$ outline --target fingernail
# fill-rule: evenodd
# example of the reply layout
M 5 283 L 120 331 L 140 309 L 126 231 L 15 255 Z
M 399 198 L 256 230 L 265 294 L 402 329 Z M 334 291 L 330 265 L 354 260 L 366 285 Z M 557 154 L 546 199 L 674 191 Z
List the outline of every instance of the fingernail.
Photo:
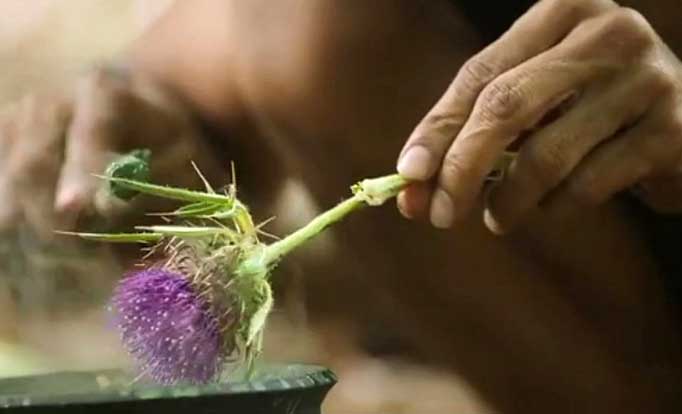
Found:
M 503 227 L 497 220 L 493 215 L 490 210 L 491 209 L 486 208 L 483 213 L 483 219 L 484 223 L 489 230 L 494 234 L 501 235 L 505 233 L 505 231 Z
M 454 218 L 453 205 L 451 198 L 444 190 L 437 190 L 433 198 L 430 213 L 430 218 L 432 225 L 438 228 L 449 228 L 452 224 Z
M 407 207 L 407 205 L 405 199 L 405 192 L 403 191 L 398 194 L 396 201 L 397 207 L 402 216 L 408 219 L 413 219 L 412 215 L 408 212 Z
M 425 180 L 430 178 L 431 162 L 431 155 L 425 147 L 418 145 L 408 150 L 399 161 L 397 169 L 400 174 L 406 178 L 416 180 Z

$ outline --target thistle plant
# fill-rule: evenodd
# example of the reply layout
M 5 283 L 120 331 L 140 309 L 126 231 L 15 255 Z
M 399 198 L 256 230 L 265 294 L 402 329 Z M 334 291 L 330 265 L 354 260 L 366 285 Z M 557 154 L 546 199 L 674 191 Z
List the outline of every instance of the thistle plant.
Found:
M 128 155 L 112 165 L 101 178 L 109 182 L 111 193 L 127 199 L 141 193 L 182 202 L 180 207 L 163 215 L 175 224 L 136 227 L 132 233 L 71 233 L 90 240 L 110 242 L 128 242 L 148 244 L 140 269 L 131 272 L 120 281 L 113 294 L 111 309 L 124 346 L 131 355 L 142 373 L 163 384 L 188 383 L 201 384 L 217 380 L 228 363 L 244 365 L 249 375 L 261 351 L 264 328 L 273 306 L 273 296 L 270 281 L 273 271 L 285 256 L 352 212 L 366 206 L 378 206 L 394 196 L 408 184 L 398 174 L 364 180 L 351 187 L 353 195 L 284 238 L 269 244 L 262 241 L 261 225 L 256 224 L 246 205 L 239 200 L 234 182 L 222 193 L 216 192 L 195 167 L 197 173 L 204 183 L 204 192 L 146 183 L 148 153 L 137 152 Z

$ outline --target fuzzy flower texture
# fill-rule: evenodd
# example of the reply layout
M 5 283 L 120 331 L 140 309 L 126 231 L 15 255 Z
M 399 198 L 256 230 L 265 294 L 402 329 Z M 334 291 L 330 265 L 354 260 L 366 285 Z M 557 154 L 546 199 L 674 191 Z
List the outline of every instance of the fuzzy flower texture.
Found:
M 183 225 L 164 225 L 136 228 L 137 232 L 108 234 L 90 233 L 69 233 L 91 240 L 111 242 L 128 242 L 152 244 L 140 270 L 132 271 L 120 281 L 113 294 L 111 305 L 115 324 L 119 331 L 122 343 L 134 360 L 141 374 L 161 384 L 203 384 L 219 380 L 228 365 L 244 364 L 250 376 L 260 351 L 265 324 L 274 304 L 270 284 L 271 273 L 283 257 L 350 213 L 364 206 L 382 204 L 406 186 L 408 182 L 396 175 L 364 180 L 352 187 L 354 195 L 315 218 L 311 222 L 282 239 L 270 244 L 263 243 L 260 238 L 264 233 L 259 225 L 255 225 L 245 205 L 237 199 L 234 184 L 223 194 L 216 193 L 204 179 L 205 192 L 155 185 L 127 177 L 119 172 L 139 170 L 128 165 L 147 161 L 132 154 L 113 166 L 104 177 L 116 191 L 110 193 L 130 195 L 144 193 L 183 202 L 183 206 L 165 215 Z
M 162 268 L 153 267 L 135 272 L 121 282 L 115 291 L 112 303 L 115 310 L 116 324 L 120 331 L 123 344 L 129 353 L 138 361 L 142 362 L 140 369 L 161 384 L 172 384 L 181 379 L 194 383 L 204 383 L 214 380 L 220 372 L 224 359 L 224 353 L 219 319 L 213 314 L 210 304 L 196 292 L 190 281 L 184 275 Z

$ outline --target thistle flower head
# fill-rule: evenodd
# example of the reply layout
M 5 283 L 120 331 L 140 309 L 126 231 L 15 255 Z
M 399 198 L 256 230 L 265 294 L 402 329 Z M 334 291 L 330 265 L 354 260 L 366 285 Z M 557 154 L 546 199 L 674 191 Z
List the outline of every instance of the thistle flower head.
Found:
M 226 338 L 230 326 L 236 325 L 229 321 L 229 315 L 217 315 L 218 306 L 210 301 L 211 295 L 184 274 L 162 267 L 151 267 L 133 273 L 121 281 L 114 293 L 112 304 L 115 320 L 119 328 L 123 345 L 136 361 L 142 371 L 161 384 L 187 383 L 202 384 L 217 379 L 224 363 L 233 349 L 230 340 Z

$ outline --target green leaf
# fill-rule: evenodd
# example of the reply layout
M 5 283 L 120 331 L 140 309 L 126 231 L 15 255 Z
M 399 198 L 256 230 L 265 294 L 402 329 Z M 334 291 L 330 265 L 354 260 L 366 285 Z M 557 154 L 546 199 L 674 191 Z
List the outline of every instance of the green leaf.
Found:
M 222 220 L 234 218 L 237 216 L 237 208 L 231 208 L 229 209 L 222 209 L 217 211 L 210 214 L 198 216 L 199 218 L 210 219 Z
M 168 236 L 187 237 L 202 237 L 223 234 L 232 237 L 236 235 L 236 233 L 228 228 L 220 227 L 204 227 L 186 226 L 164 225 L 159 225 L 157 226 L 136 226 L 136 229 L 148 231 L 161 234 Z
M 147 243 L 159 241 L 164 235 L 158 232 L 125 233 L 91 233 L 75 232 L 55 231 L 59 234 L 80 237 L 87 240 L 107 242 L 118 243 Z
M 218 194 L 212 194 L 184 189 L 167 186 L 156 185 L 118 177 L 111 177 L 96 175 L 98 177 L 118 184 L 129 189 L 143 193 L 160 197 L 182 201 L 193 202 L 207 202 L 218 203 L 225 206 L 231 206 L 234 202 L 234 198 Z
M 162 215 L 169 216 L 192 217 L 208 218 L 209 216 L 226 209 L 225 205 L 212 202 L 198 202 L 196 203 L 188 204 L 170 213 Z M 226 207 L 231 209 L 232 207 Z

